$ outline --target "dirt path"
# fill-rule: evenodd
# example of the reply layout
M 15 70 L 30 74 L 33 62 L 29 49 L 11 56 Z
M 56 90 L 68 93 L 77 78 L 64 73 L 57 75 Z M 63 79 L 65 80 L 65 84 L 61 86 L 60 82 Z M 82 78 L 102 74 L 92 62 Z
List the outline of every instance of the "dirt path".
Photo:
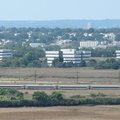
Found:
M 118 106 L 77 106 L 63 107 L 65 106 L 59 107 L 61 106 L 55 107 L 32 107 L 14 108 L 0 108 L 0 120 L 120 120 L 120 105 Z

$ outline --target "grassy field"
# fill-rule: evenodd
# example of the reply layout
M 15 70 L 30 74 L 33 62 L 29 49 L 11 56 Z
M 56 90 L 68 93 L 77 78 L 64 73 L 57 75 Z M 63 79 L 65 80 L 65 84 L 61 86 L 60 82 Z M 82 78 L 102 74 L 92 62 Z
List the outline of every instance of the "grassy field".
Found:
M 41 84 L 39 85 L 46 84 L 70 84 L 89 85 L 97 85 L 95 84 L 104 85 L 120 85 L 120 80 L 119 75 L 120 71 L 118 70 L 95 70 L 91 68 L 64 68 L 66 69 L 60 68 L 1 68 L 0 71 L 0 84 L 37 84 Z M 100 92 L 106 94 L 112 94 L 119 95 L 119 91 L 117 90 L 78 90 L 64 90 L 64 93 L 66 96 L 79 95 L 79 94 L 88 95 L 92 93 L 96 93 L 96 94 Z M 54 91 L 52 90 L 43 90 L 47 93 L 50 94 Z M 28 90 L 29 94 L 33 94 L 34 91 Z M 36 73 L 36 83 L 35 82 L 35 71 Z M 26 92 L 26 90 L 22 91 L 25 92 Z
M 119 120 L 120 118 L 120 105 L 114 106 L 105 106 L 101 105 L 99 106 L 74 106 L 66 107 L 62 106 L 52 107 L 40 107 L 34 108 L 36 107 L 25 108 L 27 107 L 19 108 L 0 108 L 0 119 L 3 120 Z
M 119 70 L 95 70 L 91 68 L 55 68 L 12 68 L 1 68 L 0 71 L 0 83 L 2 84 L 3 83 L 21 84 L 86 84 L 84 85 L 89 84 L 118 84 L 116 85 L 120 84 L 120 74 Z M 36 83 L 35 82 L 35 71 L 36 73 Z
M 120 85 L 120 72 L 117 70 L 95 70 L 91 68 L 65 68 L 67 69 L 59 68 L 8 68 L 1 68 L 0 71 L 0 84 L 73 84 L 88 85 L 94 84 L 94 85 L 98 84 L 111 85 Z M 120 105 L 114 106 L 107 106 L 101 105 L 99 106 L 72 106 L 66 107 L 62 106 L 52 107 L 36 107 L 8 108 L 0 108 L 0 119 L 3 120 L 119 120 L 120 118 Z M 100 92 L 108 95 L 120 97 L 120 91 L 118 90 L 62 90 L 61 92 L 67 97 L 69 97 L 73 95 L 89 95 L 92 93 L 96 94 Z M 26 93 L 27 91 L 26 98 L 31 98 L 31 96 L 36 90 L 19 90 L 24 93 Z M 47 94 L 51 94 L 54 90 L 44 90 Z M 35 82 L 35 71 L 36 73 L 36 83 Z M 41 91 L 43 90 L 38 90 Z

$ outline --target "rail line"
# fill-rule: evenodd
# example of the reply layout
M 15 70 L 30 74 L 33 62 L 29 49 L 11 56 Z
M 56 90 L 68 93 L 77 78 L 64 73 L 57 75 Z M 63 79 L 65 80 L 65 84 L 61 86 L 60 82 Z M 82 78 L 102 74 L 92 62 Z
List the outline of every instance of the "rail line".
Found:
M 14 89 L 23 90 L 21 89 L 26 90 L 58 90 L 56 89 L 63 90 L 110 90 L 114 89 L 115 90 L 119 90 L 120 89 L 120 85 L 0 85 L 0 88 L 7 89 Z

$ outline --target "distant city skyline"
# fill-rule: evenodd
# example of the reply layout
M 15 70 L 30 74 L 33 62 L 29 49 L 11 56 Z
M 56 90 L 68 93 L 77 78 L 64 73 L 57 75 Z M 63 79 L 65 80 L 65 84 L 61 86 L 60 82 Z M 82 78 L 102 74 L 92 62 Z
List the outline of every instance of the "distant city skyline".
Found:
M 1 5 L 0 10 L 0 21 L 5 20 L 11 21 L 14 20 L 38 20 L 42 21 L 45 20 L 54 20 L 73 19 L 91 19 L 95 20 L 108 19 L 120 19 L 120 17 L 119 13 L 120 9 L 119 4 L 120 6 L 120 0 L 0 0 Z

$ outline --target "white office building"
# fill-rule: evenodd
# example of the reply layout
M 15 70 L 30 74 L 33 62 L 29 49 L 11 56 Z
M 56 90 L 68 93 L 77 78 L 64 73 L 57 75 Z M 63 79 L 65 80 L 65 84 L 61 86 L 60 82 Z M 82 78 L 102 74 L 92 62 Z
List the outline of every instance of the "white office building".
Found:
M 46 51 L 46 56 L 48 65 L 51 66 L 53 61 L 53 60 L 58 59 L 58 61 L 61 57 L 62 58 L 64 63 L 66 63 L 71 62 L 75 64 L 76 62 L 77 64 L 81 62 L 81 60 L 85 60 L 87 63 L 89 61 L 89 57 L 91 57 L 91 52 L 89 51 L 77 51 L 74 49 L 62 49 L 59 51 Z
M 91 51 L 81 51 L 81 60 L 86 60 L 84 61 L 89 62 L 89 58 L 91 57 Z
M 36 48 L 39 47 L 43 47 L 43 48 L 47 46 L 43 43 L 30 43 L 29 45 L 32 47 Z
M 46 51 L 47 64 L 50 66 L 52 65 L 52 63 L 55 59 L 59 59 L 60 57 L 60 53 L 62 52 L 58 51 Z
M 116 50 L 116 59 L 120 59 L 120 50 Z
M 1 61 L 2 63 L 3 59 L 10 58 L 12 57 L 12 50 L 8 49 L 0 49 L 0 63 Z
M 80 48 L 86 47 L 84 48 L 86 48 L 90 47 L 94 49 L 98 46 L 99 42 L 97 41 L 80 41 Z
M 81 52 L 79 51 L 74 50 L 76 49 L 61 49 L 61 50 L 63 54 L 63 62 L 66 62 L 67 64 L 67 62 L 80 63 L 81 59 Z

